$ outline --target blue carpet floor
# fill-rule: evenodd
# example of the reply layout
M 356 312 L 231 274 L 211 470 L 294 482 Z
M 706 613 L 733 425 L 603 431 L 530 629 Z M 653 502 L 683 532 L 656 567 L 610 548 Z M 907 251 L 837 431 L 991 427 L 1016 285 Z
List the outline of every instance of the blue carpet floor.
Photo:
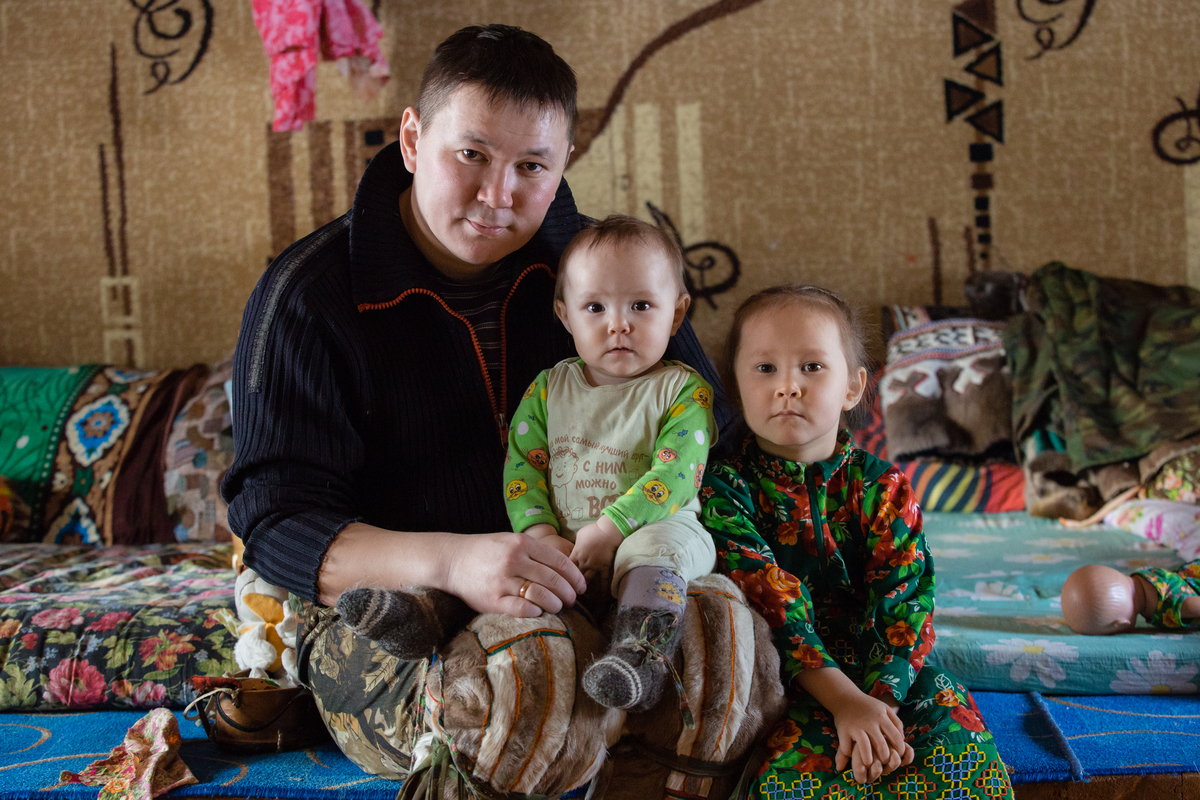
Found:
M 1200 772 L 1200 698 L 1173 696 L 1045 696 L 1035 693 L 978 693 L 973 693 L 982 714 L 995 736 L 1000 754 L 1008 766 L 1014 783 L 1078 780 L 1094 777 L 1158 773 Z
M 978 692 L 974 696 L 1016 784 L 1087 779 L 1092 777 L 1154 773 L 1200 772 L 1200 698 L 1128 696 L 1054 697 L 1035 694 Z M 219 796 L 254 798 L 328 798 L 332 800 L 392 800 L 400 784 L 364 774 L 329 743 L 310 750 L 267 756 L 234 756 L 211 746 L 200 729 L 178 715 L 184 743 L 180 753 L 201 783 L 170 792 L 170 797 Z M 0 714 L 0 800 L 95 798 L 98 789 L 84 786 L 58 786 L 59 774 L 63 769 L 78 772 L 122 742 L 125 730 L 141 716 L 138 711 L 64 714 Z
M 365 774 L 345 758 L 331 741 L 310 750 L 264 755 L 232 755 L 217 748 L 206 739 L 203 730 L 176 712 L 183 743 L 180 754 L 200 783 L 172 791 L 167 797 L 216 796 L 255 798 L 328 798 L 332 800 L 393 800 L 401 784 Z M 125 731 L 142 716 L 141 712 L 114 712 L 55 714 L 0 714 L 0 800 L 25 800 L 35 798 L 69 798 L 94 800 L 99 789 L 79 785 L 57 786 L 61 770 L 79 772 L 92 762 L 107 756 L 112 748 L 122 743 Z

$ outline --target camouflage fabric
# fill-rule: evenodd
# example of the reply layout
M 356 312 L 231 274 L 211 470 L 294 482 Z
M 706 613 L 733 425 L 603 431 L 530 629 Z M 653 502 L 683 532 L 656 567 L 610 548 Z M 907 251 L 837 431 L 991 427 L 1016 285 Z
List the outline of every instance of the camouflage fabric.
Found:
M 313 693 L 323 720 L 337 745 L 349 759 L 365 771 L 392 780 L 403 780 L 409 775 L 413 745 L 421 730 L 420 694 L 424 686 L 429 661 L 403 661 L 385 652 L 374 642 L 355 633 L 342 623 L 335 609 L 310 603 L 292 595 L 290 599 L 301 621 L 297 649 L 298 677 Z
M 1003 337 L 1013 380 L 1014 436 L 1026 461 L 1047 449 L 1062 450 L 1074 472 L 1142 457 L 1159 445 L 1200 431 L 1200 396 L 1196 388 L 1200 359 L 1200 291 L 1185 287 L 1161 287 L 1133 280 L 1105 278 L 1052 261 L 1034 273 L 1026 294 L 1029 311 L 1011 319 Z

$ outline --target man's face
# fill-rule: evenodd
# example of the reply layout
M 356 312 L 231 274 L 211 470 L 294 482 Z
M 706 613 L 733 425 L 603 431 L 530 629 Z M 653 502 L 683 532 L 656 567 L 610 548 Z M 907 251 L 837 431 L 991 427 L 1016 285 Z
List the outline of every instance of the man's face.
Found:
M 556 312 L 574 338 L 577 351 L 585 364 L 585 373 L 591 385 L 609 385 L 622 383 L 651 371 L 664 356 L 670 337 L 681 324 L 689 304 L 689 296 L 680 293 L 671 262 L 659 249 L 630 243 L 615 246 L 608 244 L 576 250 L 571 257 L 566 274 L 562 301 L 556 302 Z
M 442 272 L 453 278 L 470 278 L 527 243 L 539 228 L 557 190 L 570 152 L 565 116 L 558 109 L 521 108 L 512 103 L 492 104 L 482 89 L 470 84 L 459 87 L 428 124 L 423 124 L 412 107 L 405 110 L 399 136 L 406 168 L 414 174 L 413 188 L 401 201 L 402 218 L 419 249 Z

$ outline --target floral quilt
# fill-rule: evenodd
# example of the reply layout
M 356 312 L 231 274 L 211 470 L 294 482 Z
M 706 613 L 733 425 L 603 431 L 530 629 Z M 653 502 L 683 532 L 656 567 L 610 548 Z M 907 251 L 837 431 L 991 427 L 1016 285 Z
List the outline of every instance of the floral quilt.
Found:
M 1061 586 L 1071 571 L 1086 564 L 1105 564 L 1127 573 L 1143 567 L 1177 568 L 1183 561 L 1173 550 L 1120 529 L 1100 525 L 1074 529 L 1023 512 L 998 514 L 926 513 L 924 531 L 937 568 L 935 630 L 938 638 L 927 662 L 948 669 L 971 690 L 1038 692 L 1046 694 L 1196 694 L 1200 683 L 1200 631 L 1159 630 L 1141 620 L 1135 632 L 1111 636 L 1082 636 L 1068 629 L 1061 612 Z
M 235 637 L 220 619 L 234 604 L 235 574 L 230 565 L 230 545 L 196 544 L 96 547 L 41 544 L 0 545 L 0 710 L 183 707 L 193 697 L 188 678 L 194 675 L 219 675 L 236 669 L 232 653 Z

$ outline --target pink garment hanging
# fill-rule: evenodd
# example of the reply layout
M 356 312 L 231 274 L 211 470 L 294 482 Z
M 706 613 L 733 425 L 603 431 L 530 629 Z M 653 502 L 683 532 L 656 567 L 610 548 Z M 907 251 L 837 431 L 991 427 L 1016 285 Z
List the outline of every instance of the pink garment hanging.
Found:
M 362 0 L 253 0 L 253 16 L 270 60 L 270 87 L 275 104 L 274 131 L 296 131 L 315 118 L 315 89 L 318 55 L 325 60 L 342 60 L 339 67 L 359 93 L 368 99 L 374 96 L 390 75 L 389 67 L 379 48 L 382 30 Z

